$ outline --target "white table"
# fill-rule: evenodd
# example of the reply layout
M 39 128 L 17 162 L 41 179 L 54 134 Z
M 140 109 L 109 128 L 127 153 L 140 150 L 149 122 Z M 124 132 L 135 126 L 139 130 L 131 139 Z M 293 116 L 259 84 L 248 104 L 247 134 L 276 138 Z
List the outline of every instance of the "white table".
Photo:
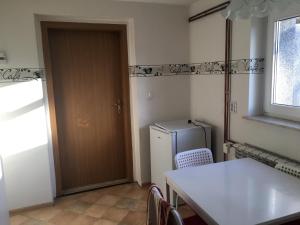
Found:
M 191 208 L 209 224 L 217 225 L 245 225 L 268 224 L 280 224 L 293 220 L 300 219 L 300 180 L 296 178 L 283 173 L 275 169 L 251 159 L 242 159 L 218 163 L 172 171 L 165 173 L 168 195 L 169 196 L 170 189 L 174 190 Z

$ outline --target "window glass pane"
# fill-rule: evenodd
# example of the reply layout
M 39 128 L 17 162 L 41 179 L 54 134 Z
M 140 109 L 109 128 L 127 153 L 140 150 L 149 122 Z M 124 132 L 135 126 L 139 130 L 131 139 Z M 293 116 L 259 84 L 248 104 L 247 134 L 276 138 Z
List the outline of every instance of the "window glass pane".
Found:
M 296 17 L 294 18 L 288 19 L 277 22 L 275 28 L 275 37 L 276 39 L 275 46 L 273 84 L 273 104 L 278 104 L 292 106 L 300 106 L 300 17 Z

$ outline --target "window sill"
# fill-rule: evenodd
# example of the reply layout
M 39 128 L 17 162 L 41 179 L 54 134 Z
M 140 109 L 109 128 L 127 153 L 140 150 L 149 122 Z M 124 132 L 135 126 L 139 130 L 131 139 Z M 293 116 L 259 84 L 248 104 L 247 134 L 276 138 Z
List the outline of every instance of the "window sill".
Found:
M 290 120 L 282 119 L 274 117 L 272 117 L 264 115 L 256 116 L 245 116 L 242 118 L 249 120 L 250 120 L 267 124 L 269 124 L 285 128 L 287 128 L 295 130 L 300 131 L 300 122 L 298 122 Z

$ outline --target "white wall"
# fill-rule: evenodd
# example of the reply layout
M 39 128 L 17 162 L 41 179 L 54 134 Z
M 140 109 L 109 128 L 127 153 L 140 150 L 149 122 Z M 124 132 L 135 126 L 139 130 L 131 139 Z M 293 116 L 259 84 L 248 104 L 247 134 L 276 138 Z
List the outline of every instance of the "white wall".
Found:
M 138 107 L 140 118 L 139 124 L 140 142 L 140 149 L 144 149 L 141 153 L 141 171 L 145 176 L 142 182 L 150 182 L 151 179 L 150 174 L 150 165 L 149 124 L 155 121 L 176 120 L 189 118 L 190 108 L 190 95 L 189 91 L 190 87 L 190 82 L 189 77 L 183 76 L 173 76 L 171 77 L 159 77 L 148 79 L 150 78 L 136 78 L 138 81 Z M 148 92 L 152 92 L 152 98 L 147 98 Z
M 249 75 L 238 74 L 233 76 L 232 81 L 232 101 L 237 101 L 238 105 L 238 112 L 231 114 L 231 138 L 236 141 L 244 143 L 248 143 L 277 153 L 291 158 L 296 160 L 300 160 L 300 152 L 299 147 L 300 145 L 299 132 L 294 130 L 260 123 L 243 119 L 242 117 L 248 114 L 249 96 Z M 191 112 L 193 117 L 209 121 L 216 126 L 216 136 L 213 144 L 217 147 L 219 159 L 222 157 L 222 139 L 223 129 L 224 87 L 224 81 L 223 77 L 215 76 L 206 77 L 202 76 L 192 77 L 191 84 Z M 198 60 L 205 61 L 216 61 L 224 58 L 225 25 L 222 27 L 223 18 L 216 14 L 190 24 L 190 47 L 191 63 Z M 237 59 L 250 58 L 250 52 L 251 20 L 240 20 L 233 23 L 233 41 L 232 58 Z M 202 0 L 191 5 L 190 10 L 190 15 L 213 6 L 222 2 L 218 0 L 213 1 L 209 0 L 204 1 Z M 264 76 L 262 75 L 253 75 L 256 76 Z
M 10 208 L 21 207 L 25 207 L 34 202 L 38 204 L 52 201 L 52 193 L 49 175 L 50 171 L 49 155 L 47 147 L 48 143 L 46 120 L 42 86 L 42 82 L 33 80 L 29 82 L 7 83 L 1 83 L 0 88 L 0 134 L 1 138 L 0 147 L 0 151 L 3 158 L 3 164 L 8 203 Z
M 192 118 L 202 120 L 212 125 L 213 125 L 212 147 L 214 151 L 216 151 L 217 160 L 223 160 L 222 148 L 224 132 L 223 126 L 224 122 L 224 76 L 220 75 L 198 75 L 191 77 L 191 114 Z M 215 14 L 190 23 L 190 62 L 193 63 L 219 61 L 224 61 L 225 53 L 225 19 L 219 14 Z M 220 3 L 222 1 L 213 0 L 215 1 L 200 1 L 193 4 L 190 8 L 190 15 L 193 15 Z
M 3 225 L 9 225 L 9 217 L 6 194 L 5 189 L 4 176 L 2 164 L 2 159 L 0 156 L 0 224 Z
M 109 1 L 89 0 L 28 0 L 24 1 L 10 0 L 0 0 L 0 24 L 1 36 L 0 49 L 5 50 L 8 56 L 8 64 L 4 67 L 43 67 L 40 51 L 39 33 L 36 19 L 45 16 L 52 18 L 64 18 L 64 20 L 88 21 L 97 23 L 103 21 L 125 21 L 132 26 L 129 44 L 131 54 L 129 59 L 131 64 L 154 64 L 183 63 L 188 62 L 189 47 L 187 18 L 188 12 L 186 7 L 154 4 L 122 3 Z M 135 179 L 140 183 L 150 181 L 148 125 L 154 121 L 161 120 L 175 119 L 189 116 L 190 103 L 189 96 L 189 77 L 172 77 L 130 78 L 132 121 L 134 156 L 134 171 Z M 19 208 L 51 201 L 52 195 L 51 185 L 44 180 L 52 180 L 52 187 L 55 187 L 53 176 L 53 165 L 51 159 L 52 149 L 45 146 L 34 152 L 27 151 L 24 155 L 26 162 L 40 162 L 34 167 L 25 167 L 24 158 L 13 158 L 4 161 L 7 175 L 7 188 L 15 187 L 17 192 L 22 194 L 26 199 L 13 196 L 12 189 L 8 199 L 10 208 Z M 31 189 L 27 191 L 21 192 L 23 181 L 11 177 L 14 175 L 27 173 L 32 182 L 27 184 Z M 40 197 L 36 198 L 37 186 L 42 191 Z M 40 171 L 39 175 L 31 173 L 33 169 Z M 147 96 L 148 91 L 154 96 L 149 100 Z M 46 123 L 44 120 L 39 122 Z

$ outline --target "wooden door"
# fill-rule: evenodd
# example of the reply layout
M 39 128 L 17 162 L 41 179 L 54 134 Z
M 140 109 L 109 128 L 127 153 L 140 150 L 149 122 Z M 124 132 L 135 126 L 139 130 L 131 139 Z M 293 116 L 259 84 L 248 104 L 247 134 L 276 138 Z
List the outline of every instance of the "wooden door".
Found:
M 56 173 L 59 180 L 61 193 L 69 193 L 119 183 L 129 182 L 132 178 L 131 169 L 132 165 L 130 141 L 129 110 L 129 101 L 127 63 L 126 32 L 126 27 L 119 25 L 100 25 L 64 23 L 46 23 L 47 27 L 46 34 L 47 50 L 48 57 L 44 57 L 48 63 L 47 68 L 51 74 L 51 79 L 46 79 L 50 82 L 50 94 L 53 98 L 52 106 L 54 115 L 54 128 L 56 132 L 54 139 L 57 156 L 54 158 L 59 161 L 55 163 L 59 168 Z

